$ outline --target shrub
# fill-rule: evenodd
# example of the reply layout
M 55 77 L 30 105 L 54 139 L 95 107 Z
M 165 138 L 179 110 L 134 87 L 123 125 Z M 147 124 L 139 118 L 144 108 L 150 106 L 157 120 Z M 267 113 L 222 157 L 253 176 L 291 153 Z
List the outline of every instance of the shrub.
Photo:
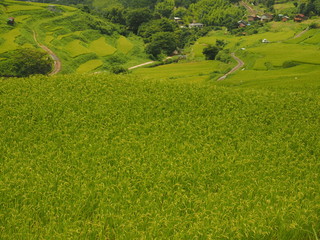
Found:
M 20 49 L 9 52 L 7 56 L 7 60 L 0 63 L 0 76 L 5 76 L 24 77 L 36 74 L 48 74 L 52 69 L 52 65 L 53 61 L 52 60 L 47 53 L 37 50 L 33 49 L 29 49 Z
M 214 60 L 218 53 L 219 53 L 219 49 L 218 47 L 213 45 L 209 45 L 209 46 L 203 49 L 203 53 L 205 56 L 206 60 Z

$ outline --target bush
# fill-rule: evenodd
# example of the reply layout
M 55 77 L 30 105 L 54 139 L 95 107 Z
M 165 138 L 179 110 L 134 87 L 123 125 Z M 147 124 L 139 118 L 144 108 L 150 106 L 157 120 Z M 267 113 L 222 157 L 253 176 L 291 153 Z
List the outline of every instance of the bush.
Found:
M 209 46 L 203 49 L 203 53 L 205 56 L 206 60 L 214 60 L 217 55 L 218 54 L 220 49 L 216 46 L 212 45 L 209 45 Z
M 110 69 L 111 72 L 115 74 L 119 74 L 128 73 L 128 70 L 122 66 L 116 65 L 117 66 L 112 66 Z
M 38 50 L 25 48 L 27 49 L 20 49 L 9 52 L 6 56 L 7 60 L 0 63 L 0 76 L 4 76 L 6 77 L 10 76 L 17 77 L 24 77 L 36 74 L 48 74 L 52 69 L 53 61 L 47 53 Z

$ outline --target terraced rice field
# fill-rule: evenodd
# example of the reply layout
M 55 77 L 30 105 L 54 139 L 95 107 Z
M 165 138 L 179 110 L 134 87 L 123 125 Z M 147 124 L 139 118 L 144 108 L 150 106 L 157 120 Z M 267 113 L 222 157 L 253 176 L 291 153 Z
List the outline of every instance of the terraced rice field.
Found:
M 79 68 L 77 70 L 78 73 L 83 73 L 90 72 L 94 70 L 103 65 L 103 62 L 100 60 L 91 60 L 79 66 Z
M 106 57 L 111 55 L 118 51 L 125 55 L 125 60 L 124 64 L 128 67 L 132 64 L 141 63 L 149 61 L 148 56 L 144 53 L 142 40 L 138 39 L 131 41 L 115 32 L 110 36 L 103 35 L 97 30 L 90 29 L 82 12 L 75 8 L 57 5 L 53 8 L 47 4 L 27 2 L 23 2 L 4 0 L 8 6 L 8 9 L 2 8 L 4 12 L 0 17 L 1 22 L 0 27 L 2 31 L 0 34 L 0 54 L 22 47 L 28 47 L 35 48 L 36 46 L 33 37 L 33 30 L 37 33 L 38 41 L 52 50 L 62 61 L 62 66 L 63 73 L 68 73 L 77 71 L 77 69 L 92 69 L 92 67 L 84 67 L 82 66 L 96 66 L 98 62 L 101 63 L 106 71 L 110 65 Z M 7 26 L 6 18 L 14 15 L 16 23 L 14 27 Z M 86 65 L 84 61 L 93 61 L 95 56 L 95 65 L 90 62 Z M 133 54 L 131 54 L 132 49 L 135 49 Z
M 116 48 L 112 46 L 107 43 L 105 38 L 103 37 L 100 38 L 94 41 L 92 41 L 89 47 L 89 49 L 93 52 L 94 52 L 99 56 L 103 57 L 106 56 L 111 55 L 117 50 Z

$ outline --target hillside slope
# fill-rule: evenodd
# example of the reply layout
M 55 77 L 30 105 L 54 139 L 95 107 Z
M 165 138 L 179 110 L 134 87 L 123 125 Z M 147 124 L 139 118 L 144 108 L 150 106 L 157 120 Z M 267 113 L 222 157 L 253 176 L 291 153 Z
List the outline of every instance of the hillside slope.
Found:
M 38 48 L 33 38 L 33 30 L 37 33 L 39 43 L 48 46 L 62 60 L 62 73 L 81 72 L 89 72 L 95 70 L 108 70 L 113 65 L 119 65 L 127 67 L 146 61 L 147 57 L 144 53 L 143 44 L 137 37 L 132 36 L 127 38 L 119 34 L 118 26 L 83 12 L 75 8 L 64 6 L 35 3 L 11 1 L 5 0 L 1 9 L 3 13 L 0 17 L 0 26 L 1 30 L 0 39 L 0 57 L 5 58 L 4 53 L 22 47 Z M 15 25 L 11 26 L 6 24 L 8 17 L 15 17 Z

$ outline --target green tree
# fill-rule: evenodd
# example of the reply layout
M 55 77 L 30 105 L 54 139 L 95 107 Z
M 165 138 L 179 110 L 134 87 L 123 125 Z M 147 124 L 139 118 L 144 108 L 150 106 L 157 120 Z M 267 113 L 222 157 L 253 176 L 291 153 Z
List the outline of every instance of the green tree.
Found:
M 146 52 L 150 54 L 154 57 L 158 57 L 161 54 L 170 55 L 176 50 L 177 46 L 177 42 L 175 34 L 171 32 L 161 32 L 154 34 L 152 37 L 152 41 L 148 44 L 146 48 Z
M 129 29 L 135 33 L 137 33 L 139 28 L 141 24 L 150 21 L 152 18 L 152 14 L 150 10 L 146 8 L 138 8 L 140 9 L 135 9 L 128 12 L 127 15 L 126 19 L 126 23 Z
M 168 18 L 172 15 L 175 5 L 174 0 L 162 0 L 162 1 L 157 3 L 155 6 L 155 11 L 157 15 L 158 13 L 161 17 L 165 17 Z
M 9 52 L 6 57 L 7 60 L 0 62 L 0 75 L 5 76 L 24 77 L 36 74 L 48 74 L 52 69 L 53 60 L 44 52 L 38 50 L 25 48 L 27 49 L 20 49 Z
M 205 49 L 204 47 L 203 53 L 205 56 L 206 60 L 214 60 L 217 55 L 218 54 L 220 49 L 216 46 L 212 45 L 208 45 Z

